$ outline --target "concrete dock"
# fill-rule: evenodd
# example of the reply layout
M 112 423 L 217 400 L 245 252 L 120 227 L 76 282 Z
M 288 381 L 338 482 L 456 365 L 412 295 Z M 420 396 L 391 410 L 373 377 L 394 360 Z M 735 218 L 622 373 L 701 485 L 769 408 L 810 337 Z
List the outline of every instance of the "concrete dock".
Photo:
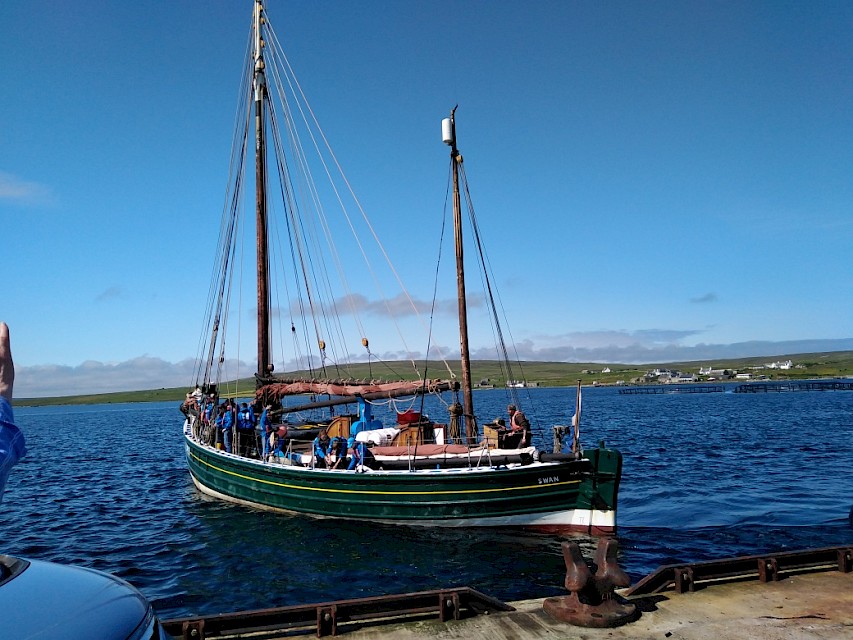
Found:
M 614 628 L 585 628 L 558 621 L 545 612 L 542 598 L 508 603 L 515 610 L 474 614 L 469 610 L 460 618 L 442 622 L 434 613 L 417 616 L 378 618 L 338 622 L 333 636 L 354 640 L 542 640 L 618 640 L 623 639 L 652 640 L 725 640 L 747 638 L 751 640 L 835 640 L 853 637 L 853 572 L 822 571 L 795 575 L 771 582 L 739 581 L 704 585 L 692 592 L 679 593 L 672 591 L 629 597 L 626 602 L 635 604 L 642 613 L 636 621 Z M 274 629 L 272 625 L 237 630 L 234 626 L 231 633 L 214 630 L 216 616 L 206 619 L 208 628 L 181 627 L 176 619 L 167 629 L 174 637 L 195 638 L 251 638 L 255 640 L 280 640 L 320 635 L 319 612 L 315 622 L 291 623 Z M 321 633 L 325 637 L 333 637 L 331 633 Z
M 580 628 L 554 620 L 542 609 L 543 598 L 510 603 L 516 610 L 445 622 L 432 619 L 414 622 L 339 626 L 337 634 L 355 640 L 459 639 L 474 640 L 524 640 L 528 639 L 593 640 L 603 639 L 718 640 L 747 638 L 758 640 L 826 639 L 853 638 L 853 574 L 834 571 L 793 576 L 776 582 L 759 583 L 755 581 L 720 584 L 681 594 L 670 592 L 628 599 L 642 610 L 639 620 L 620 627 L 605 629 Z
M 616 540 L 601 538 L 592 571 L 575 542 L 562 542 L 566 565 L 566 597 L 539 598 L 506 603 L 468 587 L 364 598 L 163 621 L 166 633 L 189 640 L 203 640 L 208 637 L 277 640 L 296 636 L 343 637 L 358 640 L 464 639 L 469 640 L 529 640 L 540 639 L 615 640 L 624 639 L 721 640 L 747 638 L 754 640 L 829 639 L 853 638 L 853 546 L 819 548 L 662 566 L 630 587 L 614 592 L 614 586 L 628 584 L 629 579 L 616 562 Z

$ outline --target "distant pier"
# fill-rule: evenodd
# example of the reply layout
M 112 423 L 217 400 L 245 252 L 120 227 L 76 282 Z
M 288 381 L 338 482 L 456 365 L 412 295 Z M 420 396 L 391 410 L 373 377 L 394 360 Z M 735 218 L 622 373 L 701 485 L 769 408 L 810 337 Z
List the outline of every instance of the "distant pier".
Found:
M 853 381 L 830 380 L 816 381 L 784 381 L 774 382 L 770 381 L 750 382 L 733 385 L 722 385 L 694 384 L 696 383 L 674 385 L 670 384 L 633 386 L 619 389 L 619 394 L 631 395 L 658 394 L 707 393 L 720 393 L 729 390 L 734 393 L 770 393 L 808 391 L 853 391 Z
M 723 385 L 709 385 L 688 384 L 684 385 L 664 385 L 644 386 L 628 387 L 619 390 L 619 393 L 628 395 L 639 394 L 653 394 L 708 393 L 720 393 L 724 391 Z
M 757 382 L 738 385 L 733 391 L 736 393 L 756 393 L 779 392 L 810 391 L 853 391 L 853 382 L 847 381 L 796 381 L 774 382 Z

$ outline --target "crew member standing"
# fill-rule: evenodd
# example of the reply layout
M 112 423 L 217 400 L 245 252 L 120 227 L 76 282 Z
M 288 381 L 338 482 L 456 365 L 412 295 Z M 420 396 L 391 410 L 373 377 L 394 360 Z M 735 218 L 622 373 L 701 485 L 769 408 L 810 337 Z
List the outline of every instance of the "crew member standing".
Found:
M 530 424 L 524 413 L 518 410 L 515 405 L 509 405 L 507 409 L 510 419 L 510 432 L 507 436 L 505 442 L 506 448 L 523 448 L 531 446 L 532 442 L 532 436 Z

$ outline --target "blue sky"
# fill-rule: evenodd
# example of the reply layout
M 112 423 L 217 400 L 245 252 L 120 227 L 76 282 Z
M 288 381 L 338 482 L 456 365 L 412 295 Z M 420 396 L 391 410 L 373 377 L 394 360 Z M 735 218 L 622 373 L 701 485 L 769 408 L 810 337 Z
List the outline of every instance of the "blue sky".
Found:
M 512 332 L 522 358 L 606 362 L 656 362 L 853 348 L 853 43 L 853 5 L 845 2 L 346 2 L 270 2 L 267 8 L 291 62 L 363 205 L 399 264 L 407 262 L 401 248 L 436 234 L 427 228 L 444 202 L 448 150 L 440 141 L 440 121 L 456 103 L 461 152 Z M 12 1 L 0 4 L 0 208 L 4 288 L 0 318 L 10 324 L 18 374 L 16 396 L 174 386 L 190 382 L 224 190 L 237 86 L 251 12 L 251 1 L 113 3 Z M 420 298 L 428 298 L 432 272 L 408 268 L 403 275 Z M 472 337 L 475 358 L 491 337 L 475 310 Z

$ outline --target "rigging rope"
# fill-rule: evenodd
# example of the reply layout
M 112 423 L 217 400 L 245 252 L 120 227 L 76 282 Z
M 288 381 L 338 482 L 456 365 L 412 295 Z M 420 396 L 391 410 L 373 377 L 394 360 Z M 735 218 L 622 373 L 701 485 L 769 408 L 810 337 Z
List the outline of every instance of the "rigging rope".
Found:
M 288 71 L 287 78 L 293 82 L 294 94 L 298 93 L 302 99 L 298 104 L 310 136 L 347 222 L 353 232 L 356 242 L 378 290 L 382 294 L 382 288 L 370 264 L 363 246 L 343 203 L 342 199 L 329 170 L 319 146 L 302 108 L 304 105 L 337 170 L 365 223 L 415 314 L 422 326 L 424 322 L 415 304 L 402 281 L 384 246 L 375 231 L 327 139 L 298 81 L 289 61 L 283 52 L 275 32 L 270 27 L 272 44 L 271 49 L 280 55 L 283 65 Z M 384 303 L 393 321 L 399 336 L 408 352 L 412 353 L 386 297 L 382 295 Z M 453 374 L 449 364 L 443 359 L 448 372 Z M 410 357 L 413 366 L 417 371 L 417 364 Z
M 280 296 L 286 295 L 291 327 L 291 340 L 297 364 L 305 357 L 305 368 L 313 372 L 316 362 L 312 354 L 325 336 L 331 346 L 320 349 L 319 362 L 324 374 L 327 363 L 338 372 L 350 362 L 341 316 L 347 310 L 352 314 L 364 344 L 369 374 L 372 378 L 374 360 L 398 378 L 404 377 L 368 347 L 360 315 L 361 298 L 350 289 L 347 276 L 353 272 L 345 262 L 332 237 L 328 216 L 321 203 L 319 190 L 308 168 L 307 150 L 313 145 L 347 225 L 400 338 L 418 380 L 425 379 L 431 350 L 436 349 L 450 377 L 456 377 L 441 349 L 431 345 L 438 284 L 434 288 L 428 326 L 409 293 L 350 184 L 315 115 L 273 30 L 269 25 L 267 69 L 270 81 L 263 96 L 270 113 L 270 150 L 275 157 L 279 194 L 284 204 L 283 227 L 276 224 L 278 216 L 269 215 L 270 231 L 286 231 L 290 239 L 290 265 L 285 269 L 287 252 L 271 249 L 270 256 L 279 263 L 282 275 L 291 269 L 296 291 L 292 292 L 288 276 L 280 290 L 275 279 L 270 283 L 270 296 L 279 311 L 284 309 Z M 237 383 L 242 367 L 240 355 L 242 319 L 229 320 L 229 310 L 243 308 L 242 288 L 234 289 L 243 279 L 239 259 L 246 251 L 247 224 L 243 189 L 249 163 L 254 65 L 251 32 L 247 45 L 232 142 L 228 181 L 219 233 L 219 249 L 209 287 L 204 326 L 197 350 L 196 380 L 219 385 L 224 378 Z M 368 258 L 368 247 L 363 241 L 372 237 L 418 320 L 428 333 L 425 370 L 422 375 L 393 309 L 394 300 L 388 299 Z M 351 197 L 370 233 L 356 231 L 357 216 L 350 216 L 343 199 Z M 311 143 L 306 150 L 297 134 L 297 114 L 308 133 Z M 227 329 L 237 330 L 236 360 L 226 360 L 226 346 L 235 347 Z M 329 275 L 336 270 L 345 295 L 336 298 Z M 327 266 L 326 252 L 310 250 L 321 246 L 324 240 L 332 260 Z M 295 313 L 302 316 L 303 336 L 295 329 Z M 279 341 L 284 361 L 284 330 L 280 330 Z M 305 180 L 293 180 L 293 169 L 299 169 Z M 331 177 L 336 170 L 344 188 Z M 299 209 L 303 201 L 313 215 Z M 308 339 L 313 323 L 314 341 Z M 294 100 L 288 101 L 287 86 Z
M 493 332 L 497 337 L 497 345 L 503 357 L 498 359 L 502 372 L 505 368 L 507 382 L 516 379 L 512 371 L 512 366 L 498 313 L 498 305 L 495 301 L 496 293 L 492 286 L 490 277 L 491 267 L 482 242 L 478 223 L 475 214 L 464 165 L 460 164 L 460 181 L 462 185 L 471 226 L 474 236 L 480 268 L 480 274 L 487 296 L 488 306 L 491 312 L 490 319 Z M 508 387 L 508 393 L 516 406 L 520 406 L 516 387 Z M 516 362 L 521 373 L 521 379 L 524 379 L 523 369 L 510 334 L 511 343 L 515 352 Z M 535 419 L 535 406 L 530 402 L 531 416 Z M 500 309 L 506 321 L 506 313 L 501 301 Z M 530 401 L 529 389 L 527 394 Z M 500 298 L 498 294 L 498 302 Z
M 350 289 L 344 268 L 334 242 L 316 185 L 308 168 L 307 157 L 296 130 L 296 126 L 292 110 L 286 109 L 285 116 L 292 148 L 301 170 L 315 213 L 333 260 L 345 294 L 342 300 L 348 305 L 362 336 L 366 333 L 363 327 L 354 302 L 356 298 Z M 323 278 L 318 278 L 312 262 L 311 272 L 315 281 L 323 281 L 328 295 L 329 302 L 321 304 L 320 309 L 330 309 L 334 311 L 334 316 L 337 320 L 339 316 L 336 310 L 337 305 L 328 276 L 328 269 L 323 268 L 319 271 Z M 286 65 L 272 65 L 275 82 L 283 106 L 288 107 L 287 95 L 283 88 L 279 69 Z M 317 233 L 305 234 L 305 227 L 298 225 L 304 236 L 313 238 L 313 244 L 318 249 L 315 254 L 308 254 L 309 263 L 312 255 L 317 255 L 322 260 L 324 253 L 319 250 L 319 238 Z M 341 340 L 341 344 L 346 343 L 339 320 L 336 324 L 337 333 Z M 330 314 L 323 312 L 322 317 L 326 318 L 328 333 L 332 333 L 328 323 Z M 285 73 L 285 79 L 295 95 L 291 78 Z M 276 57 L 279 53 L 273 48 L 270 53 Z M 333 183 L 327 169 L 327 174 L 334 189 Z M 301 105 L 297 102 L 297 106 L 302 114 Z M 310 128 L 307 128 L 309 135 L 313 138 Z M 303 122 L 308 126 L 303 113 Z M 315 148 L 322 159 L 315 142 Z M 278 151 L 283 154 L 280 145 Z M 307 229 L 313 230 L 313 225 Z M 305 218 L 299 218 L 304 222 Z
M 220 249 L 214 262 L 213 275 L 210 279 L 208 298 L 202 332 L 202 336 L 209 334 L 210 338 L 204 350 L 207 356 L 201 358 L 202 346 L 199 351 L 197 378 L 201 377 L 205 384 L 219 381 L 219 376 L 214 377 L 214 359 L 218 344 L 224 347 L 227 321 L 225 288 L 229 285 L 226 276 L 233 253 L 230 249 L 233 245 L 236 218 L 238 214 L 242 181 L 249 118 L 248 101 L 243 97 L 251 94 L 251 71 L 244 73 L 239 90 L 238 107 L 235 114 L 235 123 L 228 180 L 218 242 Z M 244 69 L 251 69 L 251 28 L 244 57 Z M 203 364 L 204 372 L 200 372 Z

